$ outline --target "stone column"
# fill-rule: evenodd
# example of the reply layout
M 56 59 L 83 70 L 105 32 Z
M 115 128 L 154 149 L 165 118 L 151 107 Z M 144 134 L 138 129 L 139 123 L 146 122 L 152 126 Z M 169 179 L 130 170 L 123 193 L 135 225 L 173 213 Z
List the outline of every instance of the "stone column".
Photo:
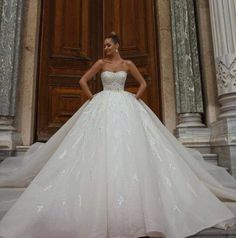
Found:
M 196 27 L 196 22 L 194 2 L 193 0 L 171 0 L 172 24 L 172 32 L 174 56 L 174 64 L 175 80 L 176 96 L 177 110 L 179 122 L 175 131 L 175 135 L 181 142 L 187 146 L 199 148 L 198 149 L 203 152 L 209 152 L 210 148 L 209 143 L 210 130 L 202 123 L 203 106 L 202 89 L 200 67 L 198 51 L 198 43 Z
M 215 152 L 219 154 L 219 164 L 223 166 L 228 167 L 232 174 L 236 177 L 236 0 L 209 0 L 212 31 L 216 72 L 218 100 L 220 104 L 220 112 L 217 121 L 212 124 L 212 128 L 211 143 Z
M 22 16 L 22 10 L 23 0 L 1 0 L 1 4 L 0 39 L 0 103 L 0 157 L 7 155 L 12 154 L 15 148 L 15 144 L 16 136 L 14 125 L 14 121 L 16 105 L 17 82 L 18 80 L 18 71 L 20 58 L 19 57 L 20 43 L 20 39 Z

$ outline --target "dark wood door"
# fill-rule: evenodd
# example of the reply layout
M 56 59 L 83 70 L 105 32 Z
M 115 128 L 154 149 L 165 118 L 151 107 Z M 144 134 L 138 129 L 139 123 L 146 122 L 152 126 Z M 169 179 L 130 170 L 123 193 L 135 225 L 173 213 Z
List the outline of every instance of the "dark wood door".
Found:
M 40 47 L 39 74 L 37 100 L 37 123 L 36 140 L 41 141 L 45 141 L 69 119 L 75 112 L 86 100 L 86 99 L 78 84 L 80 78 L 97 59 L 103 57 L 103 40 L 106 35 L 112 31 L 116 32 L 120 35 L 121 41 L 120 52 L 123 58 L 132 60 L 137 66 L 148 83 L 148 87 L 143 99 L 160 118 L 160 94 L 157 65 L 157 37 L 155 23 L 155 0 L 69 0 L 43 0 L 42 5 L 41 38 Z M 102 90 L 100 75 L 96 75 L 89 83 L 92 92 L 95 93 Z M 129 74 L 126 84 L 126 90 L 132 92 L 136 92 L 138 85 L 134 79 Z

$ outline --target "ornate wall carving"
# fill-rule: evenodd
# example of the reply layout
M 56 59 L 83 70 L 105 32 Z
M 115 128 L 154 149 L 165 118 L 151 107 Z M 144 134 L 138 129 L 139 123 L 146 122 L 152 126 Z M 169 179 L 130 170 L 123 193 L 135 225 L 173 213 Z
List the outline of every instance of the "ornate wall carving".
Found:
M 216 60 L 216 72 L 217 80 L 218 94 L 219 96 L 223 94 L 228 93 L 236 92 L 236 55 L 229 55 L 222 57 L 218 57 Z
M 218 99 L 220 106 L 220 113 L 216 122 L 212 124 L 212 130 L 211 144 L 214 150 L 218 155 L 220 165 L 228 167 L 233 176 L 236 178 L 236 132 L 235 134 L 236 120 L 236 33 L 235 29 L 236 21 L 236 2 L 233 0 L 209 0 L 210 11 L 212 31 L 214 51 L 216 70 L 216 72 Z

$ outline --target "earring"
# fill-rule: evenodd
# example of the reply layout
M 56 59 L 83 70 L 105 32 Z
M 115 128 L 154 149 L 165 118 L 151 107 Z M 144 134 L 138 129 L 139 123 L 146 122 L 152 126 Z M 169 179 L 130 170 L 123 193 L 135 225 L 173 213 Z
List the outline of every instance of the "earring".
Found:
M 116 53 L 118 53 L 118 49 L 116 49 Z

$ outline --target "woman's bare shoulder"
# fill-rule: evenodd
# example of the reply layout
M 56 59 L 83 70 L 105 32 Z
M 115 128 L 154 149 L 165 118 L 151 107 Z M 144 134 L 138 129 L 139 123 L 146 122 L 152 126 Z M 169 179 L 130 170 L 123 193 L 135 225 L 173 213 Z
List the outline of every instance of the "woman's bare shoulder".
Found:
M 100 60 L 104 63 L 110 63 L 112 61 L 108 58 L 101 58 Z
M 127 66 L 129 70 L 133 68 L 134 66 L 134 65 L 133 61 L 129 60 L 124 60 L 125 65 Z
M 105 62 L 103 58 L 101 58 L 97 60 L 96 63 L 100 65 L 104 65 Z
M 131 65 L 131 67 L 135 65 L 134 64 L 132 60 L 124 60 L 125 64 L 130 67 Z

